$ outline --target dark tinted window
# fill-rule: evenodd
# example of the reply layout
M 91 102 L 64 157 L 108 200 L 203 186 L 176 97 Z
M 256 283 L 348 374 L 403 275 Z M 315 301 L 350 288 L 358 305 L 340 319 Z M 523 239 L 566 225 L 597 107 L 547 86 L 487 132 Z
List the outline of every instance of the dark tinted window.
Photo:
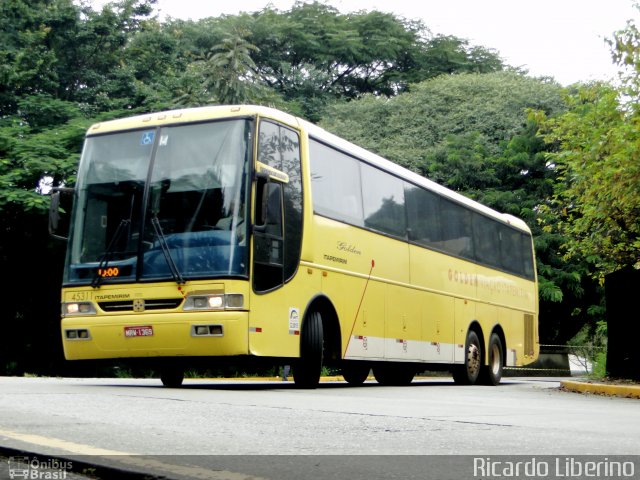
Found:
M 364 221 L 366 227 L 394 235 L 404 237 L 406 233 L 406 218 L 403 182 L 399 179 L 364 163 L 361 167 Z
M 314 209 L 317 213 L 323 215 L 358 226 L 363 226 L 363 215 L 360 173 L 360 162 L 355 159 L 316 141 L 310 140 L 310 155 L 312 190 Z
M 284 209 L 284 240 L 284 280 L 291 278 L 296 271 L 299 262 L 302 232 L 302 189 L 300 159 L 300 143 L 298 133 L 284 126 L 263 120 L 260 125 L 258 160 L 285 173 L 289 176 L 289 182 L 283 185 Z
M 441 251 L 447 254 L 468 259 L 495 268 L 529 278 L 533 278 L 534 270 L 530 236 L 518 230 L 427 189 L 407 183 L 392 175 L 314 140 L 310 140 L 310 157 L 314 212 L 347 223 L 404 238 L 414 243 Z
M 441 199 L 440 206 L 440 210 L 442 230 L 442 235 L 441 248 L 445 251 L 457 256 L 473 259 L 472 224 L 472 212 L 466 208 L 449 200 Z
M 525 237 L 519 232 L 506 226 L 500 225 L 500 244 L 501 264 L 499 266 L 510 272 L 516 272 L 520 273 L 524 271 L 525 251 L 523 250 Z
M 488 264 L 494 266 L 500 266 L 500 244 L 499 229 L 501 225 L 491 219 L 480 214 L 475 214 L 473 220 L 474 244 L 476 259 L 481 263 Z
M 426 246 L 436 248 L 442 248 L 441 242 L 442 238 L 440 216 L 440 198 L 431 192 L 409 184 L 405 184 L 405 193 L 409 235 L 409 239 L 414 242 Z

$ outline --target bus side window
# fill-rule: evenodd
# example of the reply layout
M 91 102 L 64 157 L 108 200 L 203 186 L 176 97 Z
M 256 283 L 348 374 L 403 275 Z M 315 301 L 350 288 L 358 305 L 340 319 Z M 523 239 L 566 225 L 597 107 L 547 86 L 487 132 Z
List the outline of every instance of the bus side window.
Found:
M 272 179 L 257 178 L 257 195 L 255 203 L 255 220 L 254 287 L 256 291 L 266 291 L 277 288 L 293 277 L 297 270 L 300 258 L 302 225 L 302 187 L 300 157 L 300 138 L 297 132 L 287 127 L 268 120 L 261 120 L 259 130 L 258 161 L 285 173 L 289 179 L 284 184 Z

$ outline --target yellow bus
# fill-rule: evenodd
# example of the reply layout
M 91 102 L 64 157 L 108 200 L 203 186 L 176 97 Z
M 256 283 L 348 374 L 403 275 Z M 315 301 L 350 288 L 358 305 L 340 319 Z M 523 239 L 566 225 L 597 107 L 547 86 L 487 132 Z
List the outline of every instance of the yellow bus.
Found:
M 531 233 L 522 220 L 492 210 L 289 114 L 263 106 L 214 106 L 149 114 L 95 124 L 88 129 L 77 176 L 63 280 L 61 334 L 67 360 L 108 359 L 144 359 L 157 364 L 165 386 L 180 386 L 186 365 L 204 360 L 230 363 L 252 360 L 291 367 L 296 386 L 315 388 L 324 366 L 339 369 L 349 384 L 362 384 L 371 372 L 380 384 L 408 385 L 419 371 L 450 370 L 457 384 L 499 384 L 504 366 L 522 366 L 536 360 L 539 351 L 537 285 Z M 52 220 L 55 224 L 59 196 L 52 198 Z

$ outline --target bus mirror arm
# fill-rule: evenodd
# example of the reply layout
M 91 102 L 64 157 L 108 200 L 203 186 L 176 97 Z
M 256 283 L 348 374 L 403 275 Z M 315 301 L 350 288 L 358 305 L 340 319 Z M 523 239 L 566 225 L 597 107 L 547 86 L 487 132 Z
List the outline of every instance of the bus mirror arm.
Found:
M 264 171 L 256 171 L 254 175 L 255 179 L 258 180 L 267 181 L 270 179 L 270 175 Z
M 269 182 L 269 176 L 262 172 L 256 172 L 255 176 L 256 180 L 256 197 L 255 222 L 252 228 L 254 233 L 262 233 L 266 232 L 267 220 L 266 208 L 267 208 L 266 198 L 267 186 Z
M 68 238 L 57 233 L 61 219 L 60 216 L 61 193 L 69 194 L 75 191 L 73 188 L 63 187 L 53 187 L 52 190 L 49 212 L 49 219 L 48 226 L 50 237 L 66 241 Z

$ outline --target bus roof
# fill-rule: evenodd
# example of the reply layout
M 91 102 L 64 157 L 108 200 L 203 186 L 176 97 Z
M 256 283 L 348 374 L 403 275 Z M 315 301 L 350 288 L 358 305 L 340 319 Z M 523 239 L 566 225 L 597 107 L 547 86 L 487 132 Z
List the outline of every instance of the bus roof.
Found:
M 498 212 L 482 204 L 415 173 L 378 155 L 333 134 L 310 122 L 273 108 L 253 105 L 218 105 L 174 110 L 145 114 L 97 123 L 91 126 L 87 132 L 88 136 L 104 134 L 118 131 L 205 121 L 219 118 L 259 116 L 275 119 L 294 127 L 303 127 L 311 137 L 331 145 L 346 153 L 351 155 L 407 181 L 430 190 L 450 199 L 526 232 L 530 234 L 530 229 L 524 221 L 511 215 Z
M 297 127 L 303 120 L 281 111 L 267 107 L 248 105 L 220 105 L 180 109 L 144 114 L 96 123 L 88 129 L 87 135 L 96 135 L 118 131 L 138 129 L 149 127 L 206 121 L 219 118 L 238 117 L 246 117 L 258 115 L 273 118 Z

